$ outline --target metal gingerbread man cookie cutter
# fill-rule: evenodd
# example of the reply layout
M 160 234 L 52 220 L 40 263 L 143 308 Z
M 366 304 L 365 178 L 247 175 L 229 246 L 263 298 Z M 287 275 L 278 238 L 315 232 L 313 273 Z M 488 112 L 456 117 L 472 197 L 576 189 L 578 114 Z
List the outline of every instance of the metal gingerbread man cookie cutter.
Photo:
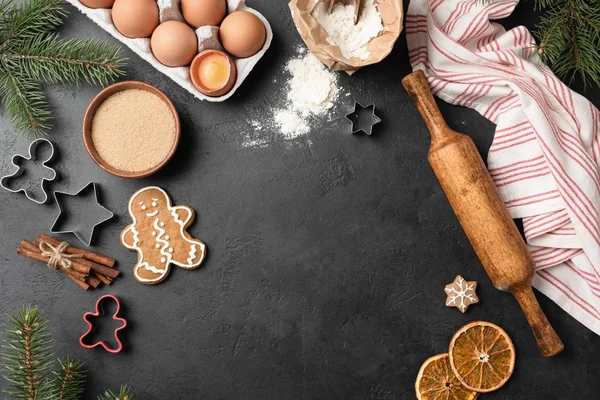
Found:
M 12 193 L 23 193 L 27 199 L 37 204 L 45 204 L 49 198 L 48 192 L 46 190 L 46 183 L 56 180 L 57 174 L 56 170 L 46 165 L 54 159 L 55 153 L 55 147 L 49 140 L 41 138 L 35 140 L 30 144 L 28 157 L 16 153 L 12 158 L 10 163 L 18 169 L 13 173 L 0 178 L 0 187 Z M 40 144 L 48 145 L 50 149 L 50 154 L 45 161 L 42 162 L 42 167 L 48 171 L 51 175 L 51 177 L 41 179 L 40 186 L 42 195 L 41 199 L 36 199 L 32 194 L 29 188 L 23 187 L 13 189 L 9 187 L 8 182 L 12 179 L 18 178 L 25 173 L 27 168 L 20 165 L 19 161 L 38 161 L 37 149 Z

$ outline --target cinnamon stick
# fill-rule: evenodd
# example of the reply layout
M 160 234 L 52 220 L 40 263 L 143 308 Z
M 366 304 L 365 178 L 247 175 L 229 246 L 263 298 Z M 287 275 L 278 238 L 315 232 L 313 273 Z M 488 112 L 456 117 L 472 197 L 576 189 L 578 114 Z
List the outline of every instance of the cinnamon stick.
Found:
M 87 260 L 83 260 L 85 261 L 84 265 L 86 265 L 90 267 L 90 269 L 96 273 L 101 274 L 109 278 L 113 278 L 113 279 L 119 276 L 120 275 L 120 271 L 115 269 L 110 268 L 103 265 L 101 265 L 91 262 Z
M 83 289 L 87 291 L 89 289 L 90 285 L 87 283 L 78 279 L 72 275 L 71 275 L 67 273 L 66 276 L 72 280 L 79 286 Z
M 76 271 L 60 270 L 71 279 L 79 286 L 85 290 L 89 290 L 89 285 L 84 281 L 86 276 Z M 17 253 L 21 255 L 38 261 L 47 262 L 47 258 L 42 255 L 41 253 L 37 253 L 33 251 L 20 247 L 17 249 Z
M 109 278 L 101 274 L 94 272 L 92 272 L 92 275 L 97 277 L 101 282 L 108 286 L 109 285 L 112 283 L 112 280 Z
M 115 261 L 114 259 L 101 255 L 92 252 L 88 250 L 80 249 L 69 246 L 65 251 L 70 254 L 81 254 L 85 259 L 97 264 L 105 266 L 110 268 L 114 267 Z M 61 242 L 56 239 L 46 234 L 41 234 L 39 238 L 40 239 L 49 243 L 54 246 L 58 246 Z
M 114 279 L 120 275 L 120 271 L 107 266 L 96 263 L 85 258 L 85 254 L 84 259 L 77 259 L 77 263 L 78 263 L 84 266 L 90 267 L 90 269 L 98 273 Z M 40 241 L 45 241 L 53 246 L 57 246 L 61 243 L 56 239 L 42 233 L 35 241 L 39 246 Z M 67 247 L 65 251 L 71 254 L 83 254 L 85 253 L 81 253 L 75 252 L 75 250 L 80 250 L 71 247 Z M 94 254 L 88 251 L 81 250 L 84 252 Z M 112 264 L 114 265 L 114 259 Z
M 94 274 L 96 273 L 91 273 L 93 274 L 90 274 L 87 280 L 87 282 L 91 287 L 96 288 L 103 282 Z
M 18 247 L 20 248 L 17 248 L 17 253 L 28 258 L 40 261 L 46 263 L 47 263 L 48 259 L 48 258 L 42 255 L 41 252 L 37 252 L 30 250 L 32 249 L 27 249 L 22 247 Z
M 20 244 L 22 248 L 23 248 L 29 251 L 37 253 L 44 259 L 39 261 L 48 262 L 48 257 L 44 256 L 38 246 L 31 242 L 24 240 Z M 75 271 L 79 272 L 86 275 L 89 275 L 91 270 L 90 266 L 87 266 L 80 263 L 78 259 L 71 259 L 72 264 L 71 268 Z
M 88 277 L 89 276 L 82 273 L 75 271 L 72 269 L 61 269 L 62 272 L 69 275 L 73 276 L 85 282 L 87 279 Z

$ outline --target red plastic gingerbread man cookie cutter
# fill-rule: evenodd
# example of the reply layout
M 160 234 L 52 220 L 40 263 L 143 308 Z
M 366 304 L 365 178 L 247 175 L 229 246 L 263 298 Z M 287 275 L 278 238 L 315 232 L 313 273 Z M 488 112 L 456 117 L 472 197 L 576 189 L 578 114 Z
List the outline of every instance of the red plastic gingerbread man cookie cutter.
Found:
M 127 326 L 127 322 L 125 319 L 118 316 L 121 308 L 121 304 L 118 298 L 112 295 L 104 295 L 97 300 L 96 305 L 95 312 L 88 312 L 83 315 L 83 320 L 87 323 L 89 327 L 86 333 L 79 338 L 80 345 L 85 348 L 90 349 L 100 346 L 109 352 L 115 354 L 121 352 L 123 349 L 123 344 L 119 337 L 119 332 Z M 114 331 L 114 336 L 117 344 L 117 348 L 110 348 L 104 341 L 100 341 L 93 344 L 89 344 L 85 343 L 86 337 L 93 331 L 95 324 L 89 321 L 88 317 L 98 317 L 103 314 L 102 303 L 108 299 L 112 300 L 116 303 L 117 307 L 112 317 L 113 320 L 122 322 L 122 325 Z

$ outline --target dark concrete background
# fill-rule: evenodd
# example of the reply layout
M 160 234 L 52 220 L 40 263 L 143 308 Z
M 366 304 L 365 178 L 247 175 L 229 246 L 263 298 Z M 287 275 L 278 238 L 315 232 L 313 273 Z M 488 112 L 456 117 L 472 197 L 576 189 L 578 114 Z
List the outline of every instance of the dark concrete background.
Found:
M 249 3 L 267 16 L 276 35 L 271 49 L 235 96 L 223 104 L 200 102 L 131 53 L 127 77 L 155 84 L 172 98 L 182 117 L 183 140 L 175 160 L 156 176 L 139 181 L 122 180 L 102 172 L 89 158 L 79 137 L 82 115 L 98 88 L 59 86 L 47 88 L 58 120 L 50 136 L 61 153 L 55 165 L 63 178 L 52 189 L 74 192 L 91 180 L 99 183 L 102 200 L 118 217 L 97 231 L 94 250 L 116 257 L 123 275 L 109 288 L 86 293 L 40 264 L 17 256 L 14 250 L 22 238 L 32 239 L 49 229 L 56 214 L 56 204 L 38 206 L 17 195 L 0 190 L 0 314 L 15 313 L 22 304 L 35 304 L 48 311 L 57 355 L 69 354 L 86 362 L 90 374 L 85 398 L 91 399 L 105 389 L 129 383 L 139 399 L 414 399 L 414 381 L 420 365 L 429 356 L 446 351 L 451 335 L 465 323 L 481 318 L 503 326 L 513 339 L 518 353 L 515 374 L 502 390 L 481 397 L 491 400 L 597 399 L 600 388 L 600 339 L 542 295 L 539 301 L 567 347 L 559 357 L 543 358 L 514 299 L 492 288 L 445 199 L 427 163 L 428 133 L 400 83 L 409 70 L 404 34 L 390 57 L 378 65 L 364 69 L 353 77 L 340 75 L 340 85 L 353 95 L 338 102 L 333 121 L 316 124 L 312 134 L 292 145 L 277 138 L 266 148 L 243 148 L 241 144 L 251 119 L 268 113 L 285 95 L 283 67 L 301 41 L 292 24 L 286 0 L 254 0 Z M 125 207 L 129 197 L 139 186 L 158 185 L 166 189 L 177 203 L 191 205 L 198 213 L 191 232 L 206 242 L 209 256 L 202 269 L 190 272 L 175 268 L 167 281 L 151 288 L 137 283 L 130 272 L 136 256 L 119 245 L 119 232 L 129 221 Z M 93 309 L 96 298 L 109 292 L 121 297 L 130 326 L 125 336 L 127 351 L 118 355 L 80 348 L 78 338 L 85 330 L 82 314 Z M 491 143 L 494 126 L 470 110 L 441 105 L 451 127 L 472 135 L 483 154 Z M 443 286 L 459 274 L 479 282 L 480 303 L 464 314 L 444 306 Z M 383 121 L 372 137 L 350 134 L 344 117 L 354 99 L 367 103 L 374 102 Z M 29 141 L 17 135 L 4 113 L 0 118 L 0 171 L 8 171 L 10 154 L 25 151 Z M 64 31 L 68 35 L 108 37 L 74 8 Z M 532 27 L 531 1 L 519 7 L 509 25 L 522 23 Z M 595 102 L 600 99 L 598 92 L 586 92 Z

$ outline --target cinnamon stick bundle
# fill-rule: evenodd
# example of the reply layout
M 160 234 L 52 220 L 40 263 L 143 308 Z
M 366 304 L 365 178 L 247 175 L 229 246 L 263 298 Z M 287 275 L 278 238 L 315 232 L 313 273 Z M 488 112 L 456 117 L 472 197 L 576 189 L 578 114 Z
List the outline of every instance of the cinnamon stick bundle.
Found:
M 20 247 L 29 251 L 36 253 L 36 257 L 40 257 L 43 259 L 35 258 L 40 261 L 47 262 L 48 258 L 42 254 L 39 248 L 39 245 L 35 245 L 34 243 L 23 240 L 20 245 Z M 79 272 L 85 275 L 89 275 L 91 270 L 90 266 L 83 265 L 78 259 L 71 259 L 72 265 L 72 270 Z
M 61 269 L 62 272 L 84 290 L 89 290 L 89 284 L 85 281 L 88 276 L 80 272 L 69 270 L 71 269 Z M 48 262 L 48 258 L 42 255 L 40 251 L 36 252 L 26 248 L 21 247 L 17 248 L 17 253 L 23 256 L 46 263 Z
M 116 260 L 102 255 L 99 255 L 87 250 L 79 249 L 69 246 L 66 250 L 67 253 L 72 254 L 82 254 L 83 258 L 97 264 L 103 265 L 113 269 Z M 60 243 L 57 239 L 45 234 L 41 234 L 39 238 L 40 240 L 45 241 L 52 244 L 56 246 Z
M 104 256 L 96 255 L 93 253 L 83 249 L 81 254 L 79 250 L 68 246 L 65 251 L 70 254 L 78 254 L 83 256 L 82 260 L 77 258 L 77 262 L 82 265 L 90 267 L 90 269 L 97 273 L 113 279 L 120 275 L 120 271 L 111 268 L 115 264 L 115 260 Z M 47 242 L 54 246 L 58 246 L 61 242 L 56 239 L 44 234 L 36 239 L 35 243 L 39 245 L 40 242 Z M 94 262 L 91 258 L 101 261 L 101 263 Z
M 32 242 L 23 240 L 17 250 L 17 253 L 23 256 L 46 263 L 56 269 L 58 262 L 64 263 L 57 267 L 79 286 L 85 290 L 89 290 L 89 287 L 96 288 L 102 283 L 110 285 L 113 279 L 120 275 L 120 271 L 113 269 L 115 262 L 112 258 L 96 254 L 87 250 L 83 250 L 64 245 L 59 249 L 62 242 L 48 235 L 42 234 Z M 69 261 L 70 268 L 64 268 L 65 259 Z M 58 259 L 54 254 L 48 255 L 51 250 L 55 250 L 58 254 Z M 49 262 L 54 262 L 54 266 Z

